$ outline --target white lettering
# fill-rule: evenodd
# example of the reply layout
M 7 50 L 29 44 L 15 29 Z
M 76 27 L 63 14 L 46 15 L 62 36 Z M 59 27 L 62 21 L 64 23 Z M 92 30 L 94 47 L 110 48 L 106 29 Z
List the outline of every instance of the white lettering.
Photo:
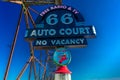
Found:
M 64 35 L 64 29 L 60 29 L 59 32 L 60 35 Z
M 79 33 L 78 28 L 73 28 L 73 34 L 77 35 Z
M 67 28 L 65 32 L 66 32 L 67 35 L 71 35 L 72 34 L 72 30 L 69 28 Z
M 65 40 L 63 40 L 65 39 L 61 40 L 61 44 L 64 45 L 65 44 Z
M 68 7 L 66 6 L 61 5 L 57 5 L 49 8 L 52 10 L 62 8 L 62 9 L 66 9 Z
M 70 39 L 70 43 L 72 44 L 75 44 L 75 39 Z
M 81 34 L 85 34 L 85 29 L 83 28 L 79 28 L 80 35 Z
M 47 45 L 47 41 L 45 40 L 36 40 L 36 45 L 43 45 L 43 46 Z
M 67 9 L 71 11 L 73 9 L 71 7 L 67 7 L 69 8 Z
M 53 36 L 54 35 L 56 34 L 56 30 L 54 29 L 50 29 L 49 31 L 49 35 Z
M 76 43 L 79 44 L 80 44 L 80 39 L 76 39 Z
M 37 36 L 36 30 L 33 30 L 31 34 L 29 35 L 31 36 L 35 36 L 33 37 Z
M 38 31 L 38 36 L 42 36 L 43 35 L 43 31 L 39 30 Z
M 56 45 L 60 45 L 61 44 L 60 40 L 57 40 L 56 43 Z
M 37 37 L 35 38 L 40 37 L 44 36 L 43 37 L 45 36 L 48 37 L 52 36 L 56 37 L 57 36 L 61 37 L 70 36 L 82 36 L 92 33 L 89 31 L 91 31 L 89 27 L 82 27 L 78 28 L 79 27 L 75 28 L 64 28 L 66 29 L 62 28 L 58 30 L 56 29 L 41 29 L 35 30 L 37 29 L 30 31 L 29 30 L 27 31 L 26 32 L 25 36 L 27 37 L 31 36 L 29 37 Z
M 52 45 L 55 45 L 56 40 L 51 40 Z
M 51 40 L 51 42 L 53 46 L 60 45 L 79 45 L 84 43 L 85 39 L 84 38 L 80 39 L 82 38 L 78 39 L 67 39 L 55 40 Z
M 88 27 L 85 28 L 87 34 L 91 33 L 89 32 L 90 28 Z
M 25 35 L 26 38 L 28 35 L 28 30 L 26 30 Z
M 80 41 L 83 45 L 85 39 L 83 38 L 84 39 L 80 39 Z

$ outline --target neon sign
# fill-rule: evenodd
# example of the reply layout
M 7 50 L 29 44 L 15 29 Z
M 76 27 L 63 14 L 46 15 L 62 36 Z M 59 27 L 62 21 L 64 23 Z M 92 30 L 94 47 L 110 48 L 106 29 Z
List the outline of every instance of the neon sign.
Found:
M 69 6 L 63 5 L 57 5 L 50 7 L 46 9 L 42 12 L 40 14 L 37 18 L 35 23 L 37 28 L 33 29 L 27 29 L 25 33 L 25 39 L 30 41 L 30 40 L 34 41 L 34 46 L 37 47 L 46 48 L 51 47 L 53 48 L 61 46 L 72 47 L 85 47 L 87 44 L 86 38 L 94 38 L 96 35 L 95 27 L 93 25 L 87 26 L 84 23 L 84 19 L 80 12 L 73 8 Z

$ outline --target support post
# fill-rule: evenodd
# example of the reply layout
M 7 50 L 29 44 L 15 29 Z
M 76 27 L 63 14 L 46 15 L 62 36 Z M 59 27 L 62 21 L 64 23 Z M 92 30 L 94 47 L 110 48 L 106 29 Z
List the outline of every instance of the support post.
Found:
M 30 80 L 32 71 L 32 63 L 30 63 L 30 69 L 29 73 L 28 80 Z
M 34 76 L 35 80 L 37 80 L 37 76 L 35 63 L 35 59 L 34 58 L 32 62 L 33 64 Z
M 11 63 L 13 54 L 14 53 L 14 49 L 16 44 L 18 33 L 19 32 L 20 24 L 22 16 L 22 11 L 23 13 L 22 7 L 20 13 L 20 14 L 17 26 L 16 30 L 12 44 L 12 48 L 11 49 L 10 54 L 7 65 L 6 70 L 4 76 L 4 80 L 6 80 L 8 75 Z
M 26 69 L 33 58 L 34 57 L 30 57 L 30 59 L 29 59 L 27 63 L 26 61 L 26 63 L 18 76 L 16 80 L 20 80 L 20 78 Z

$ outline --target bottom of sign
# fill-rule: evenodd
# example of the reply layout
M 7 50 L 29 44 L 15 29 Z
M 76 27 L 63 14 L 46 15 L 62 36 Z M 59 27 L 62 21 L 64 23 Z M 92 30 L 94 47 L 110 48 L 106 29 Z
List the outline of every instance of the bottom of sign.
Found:
M 56 46 L 58 47 L 54 46 L 48 46 L 50 47 L 46 46 L 34 46 L 34 49 L 38 50 L 42 49 L 40 50 L 45 49 L 43 50 L 48 49 L 54 49 L 62 47 L 69 48 L 84 48 L 88 46 L 86 45 L 76 45 L 72 46 L 74 45 L 71 45 L 67 46 Z

